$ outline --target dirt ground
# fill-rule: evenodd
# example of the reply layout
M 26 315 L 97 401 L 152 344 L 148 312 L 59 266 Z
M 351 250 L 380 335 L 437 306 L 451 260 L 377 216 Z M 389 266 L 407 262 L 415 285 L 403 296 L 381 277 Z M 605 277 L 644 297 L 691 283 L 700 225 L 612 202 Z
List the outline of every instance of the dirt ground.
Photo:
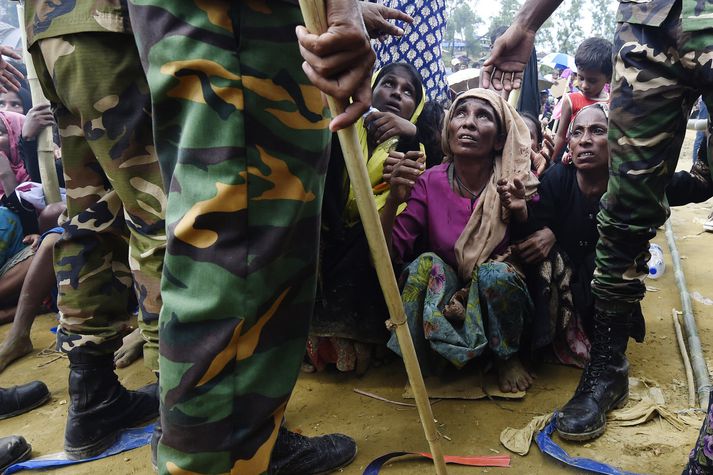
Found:
M 359 453 L 355 461 L 341 473 L 360 474 L 371 460 L 390 451 L 428 451 L 416 410 L 364 397 L 352 391 L 354 387 L 399 402 L 407 379 L 401 361 L 395 360 L 386 366 L 371 370 L 362 378 L 331 372 L 301 375 L 287 412 L 289 428 L 311 435 L 339 431 L 350 435 L 358 441 Z M 499 442 L 499 432 L 507 426 L 521 428 L 535 416 L 551 411 L 567 401 L 577 384 L 580 371 L 563 366 L 544 365 L 537 372 L 538 378 L 526 397 L 519 401 L 476 401 L 444 400 L 432 406 L 439 430 L 451 440 L 443 440 L 443 452 L 454 455 L 488 455 L 509 453 Z M 52 402 L 27 414 L 0 422 L 0 435 L 23 434 L 34 447 L 34 457 L 61 451 L 67 407 L 67 364 L 65 359 L 39 351 L 52 345 L 53 334 L 48 330 L 56 324 L 53 315 L 38 317 L 32 335 L 36 351 L 10 366 L 0 377 L 0 387 L 40 379 L 45 381 L 52 392 Z M 631 376 L 651 380 L 662 390 L 669 408 L 675 410 L 687 408 L 684 368 L 675 339 L 670 310 L 681 307 L 663 231 L 654 239 L 665 251 L 666 273 L 658 280 L 646 284 L 659 290 L 647 293 L 643 306 L 648 331 L 645 344 L 630 343 Z M 679 432 L 666 422 L 655 420 L 642 425 L 627 428 L 611 426 L 602 437 L 588 444 L 567 443 L 555 438 L 569 454 L 594 458 L 637 473 L 660 474 L 679 474 L 698 430 L 695 426 Z M 713 299 L 713 283 L 708 279 L 713 248 L 713 235 L 702 232 L 702 225 L 713 206 L 713 201 L 673 210 L 671 217 L 690 292 L 697 292 Z M 149 449 L 144 447 L 108 459 L 48 472 L 60 474 L 150 474 Z M 512 453 L 512 468 L 480 468 L 449 466 L 449 474 L 480 473 L 554 474 L 577 473 L 543 456 L 534 444 L 528 456 L 522 457 Z M 713 368 L 713 307 L 694 300 L 693 305 L 706 359 Z M 432 465 L 419 461 L 401 460 L 387 464 L 382 474 L 433 474 Z M 139 361 L 124 370 L 119 370 L 121 380 L 127 387 L 135 388 L 152 381 L 152 375 Z M 678 168 L 689 169 L 691 136 L 688 136 Z M 8 329 L 0 327 L 0 338 L 4 338 Z

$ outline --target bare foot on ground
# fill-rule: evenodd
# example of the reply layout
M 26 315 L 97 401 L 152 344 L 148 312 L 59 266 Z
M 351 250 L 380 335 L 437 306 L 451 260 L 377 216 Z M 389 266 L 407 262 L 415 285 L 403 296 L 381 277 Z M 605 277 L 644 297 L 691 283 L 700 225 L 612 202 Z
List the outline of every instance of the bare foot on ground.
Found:
M 2 372 L 9 364 L 25 355 L 33 351 L 33 346 L 29 337 L 13 338 L 10 335 L 0 346 L 0 372 Z
M 496 360 L 496 364 L 498 372 L 498 379 L 500 390 L 504 392 L 510 392 L 514 393 L 527 390 L 533 382 L 533 375 L 526 370 L 517 356 L 514 356 L 506 360 Z
M 137 328 L 128 335 L 123 338 L 122 346 L 115 352 L 114 357 L 115 366 L 118 368 L 123 368 L 128 366 L 143 355 L 143 348 L 145 341 L 141 335 L 139 329 Z

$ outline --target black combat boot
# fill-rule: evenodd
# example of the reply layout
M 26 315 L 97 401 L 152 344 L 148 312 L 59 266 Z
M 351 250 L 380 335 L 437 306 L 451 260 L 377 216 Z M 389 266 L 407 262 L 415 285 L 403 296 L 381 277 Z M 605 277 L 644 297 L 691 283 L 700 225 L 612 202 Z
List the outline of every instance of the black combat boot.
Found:
M 556 429 L 563 439 L 582 441 L 596 438 L 604 432 L 606 425 L 606 413 L 615 408 L 624 407 L 628 398 L 628 363 L 625 353 L 629 337 L 628 314 L 608 314 L 597 310 L 594 317 L 593 332 L 591 343 L 590 360 L 585 368 L 574 395 L 566 405 L 557 412 Z
M 0 438 L 0 473 L 3 473 L 9 466 L 29 459 L 32 449 L 31 445 L 27 443 L 23 436 L 9 436 L 7 437 Z
M 92 355 L 75 348 L 68 355 L 70 363 L 69 383 L 68 387 L 71 401 L 66 426 L 64 447 L 68 458 L 75 460 L 93 457 L 102 453 L 114 443 L 120 430 L 132 427 L 157 417 L 159 410 L 158 388 L 156 383 L 144 387 L 136 391 L 130 391 L 121 386 L 114 371 L 113 355 Z
M 351 438 L 341 434 L 332 434 L 316 437 L 308 437 L 289 431 L 283 427 L 280 427 L 274 448 L 271 457 L 269 474 L 274 475 L 314 475 L 330 473 L 347 465 L 353 460 L 357 452 L 356 442 Z
M 9 388 L 0 388 L 0 420 L 15 416 L 29 411 L 47 402 L 50 398 L 50 393 L 46 385 L 40 381 L 34 381 L 26 384 Z

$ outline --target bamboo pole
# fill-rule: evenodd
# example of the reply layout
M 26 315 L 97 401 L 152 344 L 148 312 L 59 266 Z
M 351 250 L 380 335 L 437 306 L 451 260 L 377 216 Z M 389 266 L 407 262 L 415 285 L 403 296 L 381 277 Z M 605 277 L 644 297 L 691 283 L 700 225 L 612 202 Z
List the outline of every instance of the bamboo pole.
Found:
M 48 126 L 41 130 L 36 140 L 38 147 L 38 158 L 40 174 L 46 204 L 61 202 L 58 177 L 56 172 L 52 126 Z M 28 81 L 32 98 L 33 106 L 43 105 L 49 103 L 43 92 L 37 76 L 33 61 L 28 49 L 24 15 L 24 7 L 21 3 L 17 3 L 17 10 L 19 22 Z
M 349 177 L 354 190 L 358 209 L 368 242 L 375 267 L 390 315 L 390 323 L 395 329 L 411 387 L 414 394 L 421 422 L 433 457 L 436 473 L 440 475 L 446 475 L 447 471 L 440 444 L 440 435 L 436 429 L 435 423 L 425 385 L 409 330 L 406 324 L 406 317 L 380 221 L 366 167 L 358 141 L 355 127 L 351 126 L 338 132 L 339 139 Z M 306 27 L 312 33 L 320 34 L 327 30 L 325 5 L 322 0 L 299 0 Z M 328 97 L 329 108 L 334 117 L 344 110 L 333 98 Z
M 679 291 L 682 304 L 683 321 L 693 373 L 695 377 L 697 387 L 696 391 L 698 396 L 698 407 L 707 411 L 711 386 L 707 364 L 703 355 L 702 347 L 693 313 L 692 304 L 685 277 L 680 260 L 680 256 L 675 242 L 675 238 L 670 218 L 665 222 L 665 234 L 670 251 L 674 270 L 674 278 Z
M 684 365 L 685 372 L 687 380 L 688 394 L 688 403 L 690 408 L 694 408 L 696 401 L 696 396 L 694 379 L 691 364 L 685 344 L 681 327 L 678 317 L 679 312 L 675 309 L 672 309 L 672 315 L 676 337 Z

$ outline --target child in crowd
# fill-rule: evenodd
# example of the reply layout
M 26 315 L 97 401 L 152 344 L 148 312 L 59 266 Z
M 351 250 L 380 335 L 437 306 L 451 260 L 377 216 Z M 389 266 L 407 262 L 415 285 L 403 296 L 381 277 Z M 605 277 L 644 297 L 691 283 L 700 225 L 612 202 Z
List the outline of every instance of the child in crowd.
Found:
M 578 82 L 579 91 L 566 94 L 562 100 L 562 106 L 560 119 L 555 138 L 555 148 L 553 157 L 560 157 L 567 143 L 567 132 L 571 121 L 578 111 L 587 106 L 599 102 L 608 103 L 609 96 L 605 89 L 605 85 L 611 80 L 613 68 L 612 63 L 612 43 L 602 38 L 593 37 L 585 40 L 578 47 L 575 56 L 575 62 L 577 69 L 576 75 Z
M 534 174 L 538 176 L 542 175 L 549 168 L 554 144 L 550 135 L 545 133 L 541 124 L 533 115 L 527 112 L 519 112 L 528 128 L 530 134 L 532 154 L 531 157 L 531 168 Z

